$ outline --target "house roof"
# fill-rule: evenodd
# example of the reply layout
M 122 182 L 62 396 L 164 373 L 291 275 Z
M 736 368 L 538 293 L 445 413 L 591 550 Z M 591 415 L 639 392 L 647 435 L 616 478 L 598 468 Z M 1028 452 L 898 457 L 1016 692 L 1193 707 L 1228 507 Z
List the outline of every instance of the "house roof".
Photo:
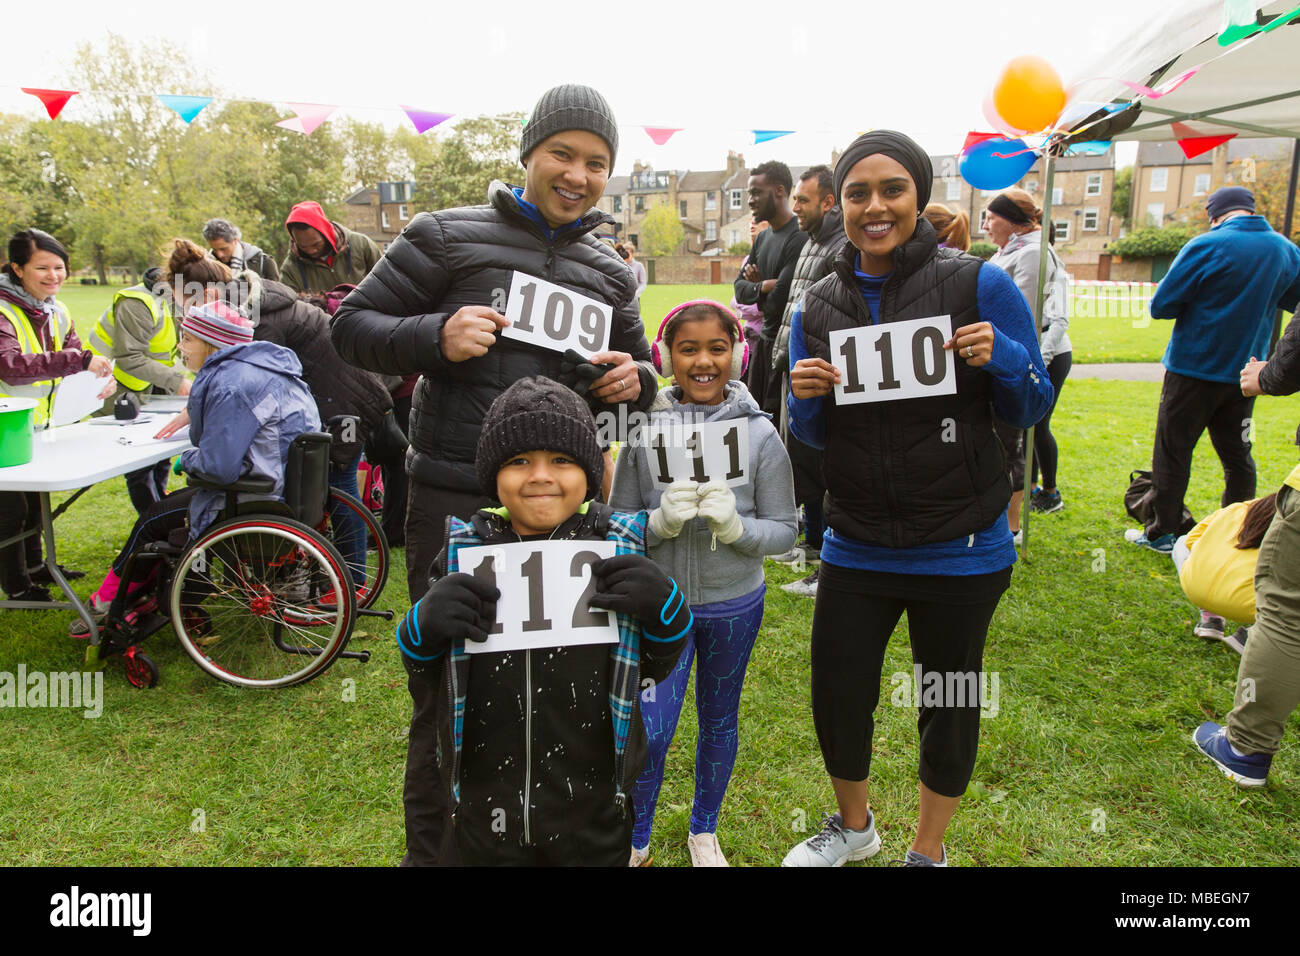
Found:
M 377 195 L 377 188 L 363 186 L 347 197 L 344 202 L 348 204 L 363 205 L 370 205 L 370 200 L 372 196 Z
M 720 189 L 727 178 L 727 174 L 725 170 L 689 171 L 680 177 L 678 185 L 679 190 L 686 191 L 707 191 Z
M 609 196 L 616 195 L 624 195 L 629 191 L 630 180 L 630 176 L 615 176 L 610 178 L 607 182 L 603 195 Z

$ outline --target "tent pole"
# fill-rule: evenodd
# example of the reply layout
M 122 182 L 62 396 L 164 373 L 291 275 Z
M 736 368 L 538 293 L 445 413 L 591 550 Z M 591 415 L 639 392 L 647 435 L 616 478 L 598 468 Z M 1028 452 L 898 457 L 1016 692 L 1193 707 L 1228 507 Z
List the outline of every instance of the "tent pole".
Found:
M 1042 318 L 1046 299 L 1044 288 L 1047 266 L 1050 256 L 1049 236 L 1051 229 L 1052 202 L 1054 174 L 1053 143 L 1044 150 L 1044 197 L 1040 241 L 1040 260 L 1036 287 L 1037 295 L 1033 310 L 1035 338 L 1041 343 Z M 1035 428 L 1031 425 L 1025 432 L 1025 466 L 1021 525 L 1022 533 L 1021 554 L 1027 558 L 1029 550 L 1029 529 L 1031 509 L 1032 474 Z
M 1283 222 L 1282 235 L 1290 241 L 1292 233 L 1298 174 L 1300 170 L 1300 137 L 1293 142 L 1291 164 L 1287 188 L 1285 210 Z M 1271 356 L 1281 335 L 1283 312 L 1280 308 L 1276 315 L 1269 350 Z

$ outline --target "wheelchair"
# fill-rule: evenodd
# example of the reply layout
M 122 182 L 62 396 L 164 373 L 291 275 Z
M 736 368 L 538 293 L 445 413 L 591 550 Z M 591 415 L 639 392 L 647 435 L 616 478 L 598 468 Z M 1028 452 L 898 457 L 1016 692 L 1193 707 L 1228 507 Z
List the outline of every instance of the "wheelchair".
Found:
M 341 657 L 367 662 L 370 652 L 346 650 L 357 618 L 364 615 L 393 620 L 393 612 L 369 609 L 382 590 L 387 574 L 387 544 L 375 522 L 379 561 L 353 575 L 332 538 L 331 503 L 367 511 L 356 499 L 328 488 L 330 434 L 307 431 L 291 443 L 285 475 L 285 502 L 266 500 L 238 501 L 239 493 L 269 494 L 274 486 L 270 479 L 245 479 L 225 486 L 191 473 L 189 485 L 225 492 L 226 502 L 221 517 L 194 540 L 179 547 L 167 541 L 143 545 L 129 556 L 122 578 L 128 581 L 141 562 L 155 565 L 152 585 L 128 597 L 126 586 L 119 589 L 101 627 L 100 658 L 121 654 L 128 682 L 143 689 L 159 682 L 159 668 L 138 646 L 149 636 L 171 623 L 181 646 L 201 669 L 217 680 L 246 688 L 278 688 L 304 683 L 320 675 Z

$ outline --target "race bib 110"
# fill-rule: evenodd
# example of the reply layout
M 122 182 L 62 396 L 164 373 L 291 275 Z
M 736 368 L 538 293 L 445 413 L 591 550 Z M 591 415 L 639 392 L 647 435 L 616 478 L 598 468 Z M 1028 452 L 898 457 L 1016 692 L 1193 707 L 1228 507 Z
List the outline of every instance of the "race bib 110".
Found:
M 619 637 L 614 613 L 590 608 L 588 603 L 597 590 L 591 571 L 592 563 L 615 555 L 617 545 L 610 541 L 540 541 L 460 548 L 457 553 L 458 570 L 498 587 L 501 596 L 496 605 L 496 621 L 486 642 L 465 641 L 465 652 L 475 654 L 584 644 L 617 643 Z
M 511 324 L 500 331 L 501 335 L 561 353 L 572 348 L 586 357 L 608 350 L 613 319 L 613 308 L 606 303 L 539 278 L 517 271 L 512 274 L 511 286 L 504 314 Z
M 834 387 L 835 402 L 840 405 L 879 402 L 956 394 L 956 368 L 953 353 L 942 347 L 952 334 L 952 317 L 945 315 L 832 331 L 829 336 L 832 363 L 840 370 L 842 382 Z

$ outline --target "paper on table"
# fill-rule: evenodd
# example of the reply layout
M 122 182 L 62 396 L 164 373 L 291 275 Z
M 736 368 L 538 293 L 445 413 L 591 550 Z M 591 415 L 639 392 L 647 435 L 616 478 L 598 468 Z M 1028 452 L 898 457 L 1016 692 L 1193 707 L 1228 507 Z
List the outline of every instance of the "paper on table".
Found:
M 104 416 L 90 419 L 89 425 L 112 426 L 127 427 L 155 421 L 155 416 L 146 413 L 142 413 L 131 419 L 119 419 L 109 416 Z
M 76 422 L 102 407 L 104 400 L 98 397 L 108 383 L 106 377 L 96 377 L 94 373 L 87 370 L 62 378 L 58 384 L 50 417 L 50 426 L 57 427 Z
M 124 445 L 139 446 L 182 441 L 189 441 L 189 426 L 187 425 L 168 438 L 162 439 L 154 437 L 156 433 L 152 429 L 144 434 L 123 434 L 118 437 L 117 442 Z

